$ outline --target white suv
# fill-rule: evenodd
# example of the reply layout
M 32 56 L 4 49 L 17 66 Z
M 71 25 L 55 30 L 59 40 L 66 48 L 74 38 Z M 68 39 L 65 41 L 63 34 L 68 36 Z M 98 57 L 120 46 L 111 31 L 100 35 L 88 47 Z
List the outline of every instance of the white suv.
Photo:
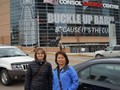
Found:
M 120 46 L 118 44 L 117 46 L 109 47 L 108 46 L 105 50 L 95 51 L 95 58 L 107 57 L 111 57 L 120 56 Z
M 20 80 L 24 79 L 25 75 L 26 69 L 29 63 L 35 59 L 31 57 L 30 57 L 23 52 L 18 48 L 13 46 L 0 46 L 0 79 L 3 85 L 7 85 L 5 86 L 12 84 L 12 81 L 15 80 Z

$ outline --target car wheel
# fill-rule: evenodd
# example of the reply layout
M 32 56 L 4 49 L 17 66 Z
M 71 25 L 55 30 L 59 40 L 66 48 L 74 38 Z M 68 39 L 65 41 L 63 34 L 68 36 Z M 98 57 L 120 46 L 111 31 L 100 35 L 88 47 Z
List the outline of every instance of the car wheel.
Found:
M 101 55 L 96 55 L 95 58 L 103 58 L 105 56 Z
M 1 72 L 1 77 L 0 75 L 1 83 L 6 86 L 7 86 L 11 84 L 12 82 L 12 81 L 7 70 L 5 69 L 4 68 Z

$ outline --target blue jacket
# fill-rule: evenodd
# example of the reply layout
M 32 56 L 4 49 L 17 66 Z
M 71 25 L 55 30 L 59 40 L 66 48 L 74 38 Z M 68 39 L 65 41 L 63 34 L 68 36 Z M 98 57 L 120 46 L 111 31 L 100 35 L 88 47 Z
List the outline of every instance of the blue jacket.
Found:
M 77 90 L 79 84 L 78 77 L 76 72 L 72 66 L 66 66 L 63 68 L 62 69 L 60 72 L 60 79 L 62 86 L 62 90 Z M 58 75 L 58 71 L 57 66 L 53 71 L 53 90 L 60 90 L 60 87 Z

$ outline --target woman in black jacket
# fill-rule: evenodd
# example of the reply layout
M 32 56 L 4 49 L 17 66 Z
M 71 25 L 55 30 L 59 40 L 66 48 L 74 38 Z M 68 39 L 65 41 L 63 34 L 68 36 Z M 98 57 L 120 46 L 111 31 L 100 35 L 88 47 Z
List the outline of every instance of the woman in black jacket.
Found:
M 46 55 L 45 51 L 41 48 L 37 48 L 35 51 L 35 57 L 34 55 L 35 60 L 36 61 L 34 61 L 29 64 L 25 78 L 25 90 L 52 90 L 52 68 L 51 64 L 46 61 Z

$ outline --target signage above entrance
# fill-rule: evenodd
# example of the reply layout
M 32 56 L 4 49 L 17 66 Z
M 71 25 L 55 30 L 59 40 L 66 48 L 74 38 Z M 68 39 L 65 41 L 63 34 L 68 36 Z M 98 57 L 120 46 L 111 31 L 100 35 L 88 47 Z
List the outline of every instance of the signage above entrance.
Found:
M 70 24 L 92 24 L 103 25 L 107 25 L 111 23 L 109 22 L 114 22 L 114 17 L 110 16 L 105 16 L 95 15 L 81 14 L 72 14 L 58 13 L 47 13 L 47 22 L 50 23 L 54 23 L 67 24 L 65 23 Z
M 89 1 L 89 2 L 84 1 L 82 2 L 83 1 L 73 0 L 44 0 L 44 3 L 48 3 L 56 5 L 58 4 L 63 5 L 69 5 L 82 6 L 94 7 L 101 8 L 115 9 L 119 9 L 119 5 L 110 4 L 98 2 Z

